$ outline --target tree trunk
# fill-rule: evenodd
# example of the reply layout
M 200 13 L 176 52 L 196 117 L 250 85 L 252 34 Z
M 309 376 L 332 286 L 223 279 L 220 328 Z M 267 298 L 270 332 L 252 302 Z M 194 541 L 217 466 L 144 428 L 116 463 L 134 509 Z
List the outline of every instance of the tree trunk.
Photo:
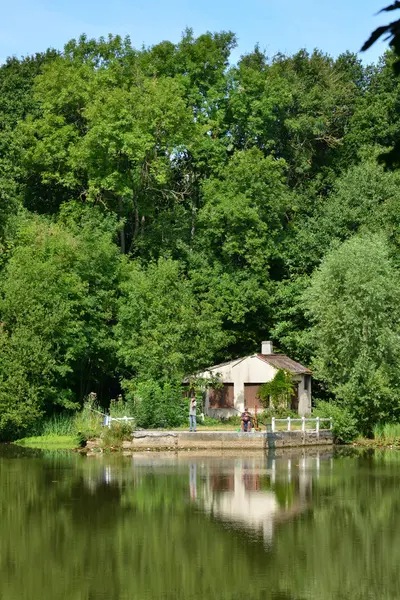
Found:
M 191 206 L 191 241 L 193 241 L 195 236 L 196 231 L 196 227 L 197 207 L 196 197 L 197 193 L 192 197 Z
M 124 222 L 122 222 L 122 226 L 120 232 L 120 245 L 121 253 L 124 254 L 126 253 L 126 237 L 125 226 Z M 123 220 L 124 217 L 123 210 L 123 202 L 121 198 L 119 200 L 119 208 L 120 216 Z
M 139 233 L 139 209 L 137 199 L 138 198 L 134 197 L 134 224 L 133 240 L 134 242 L 137 238 Z

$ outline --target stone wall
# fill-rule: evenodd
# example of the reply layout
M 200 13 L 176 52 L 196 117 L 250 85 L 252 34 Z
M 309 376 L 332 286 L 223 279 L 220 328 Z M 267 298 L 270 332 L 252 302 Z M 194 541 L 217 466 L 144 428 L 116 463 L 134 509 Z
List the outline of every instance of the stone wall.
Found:
M 258 450 L 280 448 L 333 445 L 332 431 L 324 430 L 318 433 L 314 432 L 289 432 L 265 433 L 257 432 L 251 433 L 214 431 L 190 433 L 189 432 L 147 431 L 136 432 L 132 434 L 132 441 L 123 442 L 123 449 L 135 451 L 158 450 L 172 450 L 207 449 L 220 451 L 227 450 Z

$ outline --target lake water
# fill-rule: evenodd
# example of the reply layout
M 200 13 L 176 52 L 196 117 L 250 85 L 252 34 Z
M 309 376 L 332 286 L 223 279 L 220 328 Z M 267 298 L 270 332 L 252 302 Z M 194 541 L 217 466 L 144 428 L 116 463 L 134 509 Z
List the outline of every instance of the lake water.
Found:
M 89 458 L 71 454 L 30 451 L 7 446 L 0 448 L 0 600 L 241 600 L 249 598 L 279 600 L 399 600 L 400 593 L 400 454 L 394 451 L 384 453 L 320 452 L 270 456 L 260 454 L 209 458 L 188 453 L 178 457 L 145 453 L 133 457 L 105 456 Z

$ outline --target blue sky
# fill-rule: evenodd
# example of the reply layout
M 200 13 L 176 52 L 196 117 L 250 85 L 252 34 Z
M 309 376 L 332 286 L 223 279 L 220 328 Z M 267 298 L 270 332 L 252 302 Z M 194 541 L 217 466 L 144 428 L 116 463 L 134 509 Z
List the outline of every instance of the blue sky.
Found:
M 233 30 L 238 36 L 238 46 L 232 57 L 233 62 L 242 54 L 251 51 L 257 41 L 270 57 L 277 52 L 292 53 L 303 47 L 309 50 L 317 47 L 335 56 L 347 49 L 357 52 L 372 30 L 379 25 L 388 21 L 393 14 L 375 15 L 381 8 L 389 4 L 389 0 L 248 0 L 244 1 L 234 0 L 147 0 L 16 0 L 4 3 L 0 25 L 0 63 L 9 55 L 20 56 L 42 51 L 51 46 L 60 49 L 70 39 L 84 32 L 93 38 L 110 33 L 124 35 L 129 34 L 135 46 L 150 45 L 166 39 L 177 42 L 186 26 L 192 27 L 196 35 L 208 31 Z M 386 44 L 378 44 L 363 56 L 363 61 L 373 62 L 386 49 Z

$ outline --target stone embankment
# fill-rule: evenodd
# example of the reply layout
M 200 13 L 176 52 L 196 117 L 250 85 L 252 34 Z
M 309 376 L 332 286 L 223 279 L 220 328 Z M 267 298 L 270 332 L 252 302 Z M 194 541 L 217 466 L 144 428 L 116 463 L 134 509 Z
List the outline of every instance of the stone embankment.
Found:
M 249 433 L 230 431 L 207 431 L 203 432 L 157 431 L 144 430 L 132 433 L 132 441 L 123 441 L 122 448 L 126 451 L 171 450 L 175 451 L 186 450 L 204 450 L 208 449 L 213 451 L 234 450 L 260 450 L 280 448 L 290 448 L 312 446 L 325 446 L 333 444 L 332 432 L 328 430 L 323 430 L 319 432 L 302 431 L 286 432 L 259 432 Z M 88 450 L 93 450 L 102 445 L 95 440 L 88 444 Z

